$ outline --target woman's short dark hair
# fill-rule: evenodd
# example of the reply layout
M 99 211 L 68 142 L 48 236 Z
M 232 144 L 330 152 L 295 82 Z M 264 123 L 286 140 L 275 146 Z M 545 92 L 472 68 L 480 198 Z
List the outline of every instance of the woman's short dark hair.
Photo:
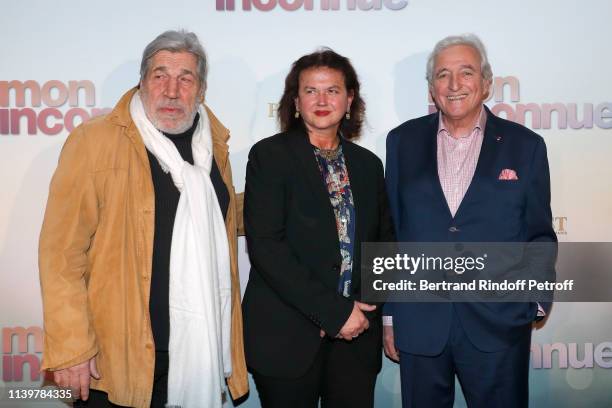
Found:
M 321 48 L 313 53 L 303 56 L 293 63 L 291 70 L 285 80 L 285 88 L 278 109 L 278 119 L 282 132 L 299 127 L 304 126 L 302 119 L 295 117 L 295 99 L 298 95 L 299 89 L 299 78 L 302 71 L 312 68 L 324 67 L 336 70 L 343 74 L 346 89 L 349 94 L 353 93 L 353 100 L 350 109 L 350 120 L 343 117 L 339 129 L 345 139 L 356 139 L 360 134 L 365 115 L 365 103 L 360 95 L 360 84 L 356 73 L 348 58 L 340 55 L 329 48 Z

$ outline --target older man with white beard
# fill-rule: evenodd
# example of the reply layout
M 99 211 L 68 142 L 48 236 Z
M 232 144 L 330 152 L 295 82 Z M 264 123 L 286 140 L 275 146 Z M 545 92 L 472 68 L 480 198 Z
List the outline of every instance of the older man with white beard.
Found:
M 193 406 L 220 407 L 227 384 L 234 400 L 246 394 L 248 387 L 242 342 L 242 326 L 236 246 L 238 224 L 237 201 L 232 184 L 227 142 L 230 133 L 203 104 L 207 69 L 206 55 L 195 34 L 183 31 L 166 31 L 145 47 L 142 60 L 140 86 L 127 92 L 111 113 L 81 125 L 68 136 L 52 181 L 40 240 L 39 261 L 44 310 L 45 343 L 42 368 L 52 371 L 57 385 L 68 389 L 86 406 Z

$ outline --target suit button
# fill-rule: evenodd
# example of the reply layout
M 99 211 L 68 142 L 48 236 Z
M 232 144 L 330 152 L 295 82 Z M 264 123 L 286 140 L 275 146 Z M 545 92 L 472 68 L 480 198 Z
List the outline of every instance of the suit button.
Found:
M 334 264 L 332 267 L 332 269 L 334 272 L 338 272 L 340 270 L 340 266 L 338 264 Z
M 457 227 L 453 226 L 452 225 L 449 229 L 449 232 L 456 233 L 454 232 L 458 232 L 460 231 Z

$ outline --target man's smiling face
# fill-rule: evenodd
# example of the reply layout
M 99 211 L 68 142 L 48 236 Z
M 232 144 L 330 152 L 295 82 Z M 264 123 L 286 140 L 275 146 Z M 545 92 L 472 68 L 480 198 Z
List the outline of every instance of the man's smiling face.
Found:
M 453 123 L 468 126 L 476 122 L 483 103 L 487 96 L 490 85 L 490 81 L 483 79 L 480 56 L 476 49 L 467 45 L 453 45 L 441 51 L 434 60 L 433 81 L 430 87 L 430 92 L 439 110 L 441 110 L 447 123 Z

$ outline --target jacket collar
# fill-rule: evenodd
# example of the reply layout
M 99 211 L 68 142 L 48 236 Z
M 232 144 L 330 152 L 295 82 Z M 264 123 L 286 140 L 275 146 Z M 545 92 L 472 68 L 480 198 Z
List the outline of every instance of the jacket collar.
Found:
M 204 105 L 204 107 L 208 116 L 210 125 L 213 142 L 213 154 L 221 173 L 224 174 L 224 171 L 227 165 L 229 152 L 228 141 L 230 136 L 229 131 L 219 120 L 213 113 L 208 106 Z
M 334 237 L 334 245 L 339 245 L 337 239 L 338 235 L 335 217 L 329 197 L 329 193 L 323 180 L 310 142 L 306 131 L 301 127 L 288 131 L 287 140 L 291 152 L 299 164 L 315 199 L 320 204 L 323 211 L 321 224 L 324 229 L 321 233 L 328 237 Z M 368 191 L 366 183 L 370 180 L 364 172 L 364 168 L 359 164 L 357 147 L 351 142 L 340 136 L 340 144 L 342 148 L 349 179 L 356 212 L 355 237 L 356 242 L 362 242 L 362 227 L 365 223 L 364 214 L 359 211 L 364 194 Z M 339 247 L 335 253 L 339 254 Z
M 455 219 L 461 215 L 465 208 L 474 198 L 479 196 L 480 191 L 481 182 L 487 178 L 498 157 L 498 154 L 504 138 L 499 134 L 498 125 L 499 118 L 494 115 L 486 105 L 482 105 L 486 115 L 486 121 L 480 153 L 477 162 L 476 168 L 470 184 L 455 214 Z M 441 186 L 437 168 L 437 147 L 438 113 L 430 114 L 427 122 L 428 130 L 427 134 L 432 136 L 429 142 L 430 143 L 431 161 L 432 165 L 430 170 L 437 194 L 441 200 L 447 203 Z M 448 209 L 448 217 L 453 217 Z
M 290 147 L 290 152 L 295 155 L 297 161 L 301 166 L 306 177 L 313 192 L 319 201 L 329 203 L 329 198 L 327 190 L 322 180 L 319 168 L 314 155 L 313 148 L 310 142 L 306 131 L 302 128 L 296 128 L 288 131 L 287 140 Z M 333 216 L 331 204 L 329 204 L 329 217 Z
M 301 171 L 300 177 L 304 177 L 307 181 L 306 183 L 312 192 L 315 202 L 319 203 L 321 212 L 321 224 L 323 229 L 321 235 L 328 238 L 333 237 L 332 241 L 334 245 L 338 245 L 336 253 L 340 254 L 335 217 L 327 188 L 323 181 L 315 156 L 313 149 L 305 129 L 300 127 L 288 131 L 286 140 L 288 145 L 290 154 L 292 154 Z
M 126 128 L 124 135 L 130 139 L 137 149 L 141 158 L 148 164 L 148 160 L 145 147 L 141 137 L 130 115 L 129 106 L 131 99 L 138 89 L 138 87 L 134 87 L 125 93 L 111 112 L 105 119 L 116 125 Z M 207 106 L 204 106 L 209 119 L 213 144 L 213 154 L 222 175 L 228 161 L 228 149 L 229 131 L 217 118 Z

